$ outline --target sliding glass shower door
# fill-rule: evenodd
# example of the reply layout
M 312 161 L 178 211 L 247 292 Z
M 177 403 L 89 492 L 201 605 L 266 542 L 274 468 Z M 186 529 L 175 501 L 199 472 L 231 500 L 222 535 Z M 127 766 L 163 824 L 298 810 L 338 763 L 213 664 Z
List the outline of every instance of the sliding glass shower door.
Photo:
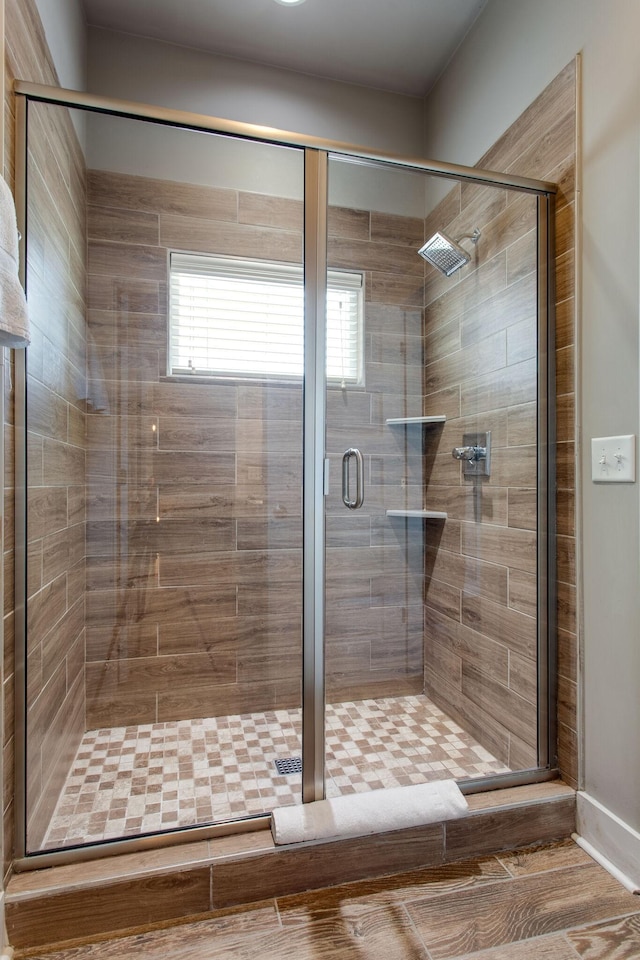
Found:
M 32 344 L 17 362 L 17 501 L 17 710 L 18 848 L 26 863 L 44 853 L 192 830 L 232 830 L 253 817 L 264 827 L 274 807 L 441 778 L 522 783 L 552 766 L 548 575 L 554 550 L 548 522 L 547 347 L 549 196 L 543 185 L 504 183 L 497 177 L 415 163 L 322 149 L 308 137 L 261 139 L 265 131 L 143 108 L 134 120 L 130 104 L 49 102 L 41 92 L 19 99 L 25 122 L 18 161 Z M 426 260 L 434 240 L 458 258 L 449 274 Z
M 303 152 L 100 114 L 86 118 L 86 167 L 69 110 L 35 102 L 29 106 L 28 205 L 26 228 L 27 284 L 33 339 L 27 353 L 26 391 L 28 543 L 26 830 L 28 852 L 121 838 L 255 815 L 300 798 L 300 769 L 281 772 L 274 763 L 301 756 L 303 365 Z

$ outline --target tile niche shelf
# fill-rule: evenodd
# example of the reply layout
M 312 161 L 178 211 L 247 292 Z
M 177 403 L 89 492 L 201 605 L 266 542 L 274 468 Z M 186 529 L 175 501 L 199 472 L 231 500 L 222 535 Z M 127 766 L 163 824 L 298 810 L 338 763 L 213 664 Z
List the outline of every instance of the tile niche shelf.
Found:
M 397 517 L 440 520 L 445 520 L 449 517 L 446 512 L 430 510 L 393 509 L 386 511 L 386 517 Z M 446 415 L 434 415 L 432 416 L 393 418 L 387 418 L 386 423 L 389 425 L 412 425 L 416 424 L 429 426 L 446 422 Z

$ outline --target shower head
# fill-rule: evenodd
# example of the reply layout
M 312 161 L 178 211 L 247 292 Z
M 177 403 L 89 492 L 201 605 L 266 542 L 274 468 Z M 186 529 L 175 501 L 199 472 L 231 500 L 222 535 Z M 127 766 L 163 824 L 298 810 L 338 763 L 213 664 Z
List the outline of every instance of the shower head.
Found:
M 437 232 L 417 251 L 423 258 L 441 271 L 445 276 L 450 276 L 472 259 L 470 253 L 461 246 L 459 241 L 463 239 L 471 239 L 474 244 L 479 240 L 480 230 L 476 228 L 471 234 L 466 234 L 454 240 L 442 232 Z

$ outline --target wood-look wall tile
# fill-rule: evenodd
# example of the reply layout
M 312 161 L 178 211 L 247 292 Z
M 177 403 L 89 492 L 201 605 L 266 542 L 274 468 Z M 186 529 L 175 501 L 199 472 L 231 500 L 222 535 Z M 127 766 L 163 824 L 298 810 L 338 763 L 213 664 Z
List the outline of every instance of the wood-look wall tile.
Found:
M 429 483 L 427 508 L 449 513 L 448 518 L 475 522 L 479 518 L 483 524 L 488 523 L 507 526 L 507 488 L 493 488 L 488 484 L 477 486 L 467 483 L 463 486 L 435 486 Z
M 367 337 L 366 360 L 382 363 L 407 364 L 415 366 L 423 364 L 423 341 L 421 337 L 412 337 L 399 334 L 397 330 L 390 333 L 370 333 Z
M 507 249 L 507 285 L 517 282 L 529 274 L 535 272 L 537 268 L 538 241 L 537 230 L 533 229 L 510 244 Z
M 537 403 L 530 403 L 519 406 L 511 406 L 508 410 L 508 442 L 510 446 L 524 446 L 536 443 L 537 423 Z
M 425 581 L 425 607 L 433 610 L 454 620 L 459 620 L 461 616 L 461 590 L 446 583 L 437 580 L 432 576 L 427 575 Z
M 95 240 L 89 244 L 88 267 L 90 274 L 140 280 L 162 281 L 166 279 L 167 263 L 165 250 L 155 246 L 107 242 Z
M 575 440 L 575 393 L 569 393 L 558 397 L 556 401 L 556 434 L 557 442 L 565 442 Z
M 425 222 L 425 231 L 424 235 L 427 239 L 436 231 L 442 229 L 443 225 L 450 223 L 460 212 L 462 202 L 461 185 L 459 182 L 453 184 L 446 194 L 443 199 L 439 201 L 426 217 Z
M 565 583 L 576 584 L 576 543 L 573 537 L 558 536 L 556 539 L 557 555 L 557 576 L 558 580 Z
M 58 578 L 44 586 L 42 590 L 29 599 L 27 615 L 27 627 L 30 646 L 39 642 L 47 630 L 51 628 L 63 615 L 66 609 L 66 599 L 67 583 L 66 574 L 61 574 Z
M 295 707 L 297 703 L 278 702 L 276 698 L 277 686 L 274 682 L 244 682 L 246 683 L 215 685 L 208 683 L 196 688 L 188 686 L 158 695 L 157 722 L 174 721 L 184 719 L 225 716 L 241 713 L 265 712 L 276 709 L 287 709 Z
M 194 218 L 162 213 L 160 219 L 160 242 L 165 247 L 190 250 L 205 253 L 227 256 L 256 257 L 302 264 L 302 235 L 297 232 L 280 230 L 243 224 Z M 162 250 L 164 256 L 166 265 L 166 252 Z
M 558 752 L 558 765 L 562 773 L 563 780 L 574 789 L 579 789 L 579 777 L 580 775 L 578 757 L 579 750 L 578 745 L 578 735 L 575 729 L 562 724 L 558 724 L 558 736 L 557 740 Z
M 524 488 L 510 487 L 508 491 L 508 525 L 512 527 L 535 531 L 537 527 L 537 492 L 535 487 Z
M 537 580 L 536 575 L 517 570 L 509 570 L 509 596 L 508 605 L 513 609 L 533 618 L 537 616 Z
M 87 303 L 90 311 L 116 311 L 126 314 L 130 313 L 156 314 L 160 311 L 158 282 L 143 279 L 112 276 L 92 276 L 87 291 Z
M 425 337 L 424 346 L 425 363 L 430 364 L 460 350 L 461 346 L 460 321 L 458 317 L 447 323 L 442 323 L 430 328 Z
M 536 572 L 536 536 L 529 531 L 512 528 L 505 528 L 494 525 L 473 525 L 469 523 L 462 523 L 462 553 L 489 562 L 507 565 L 511 568 L 519 569 L 528 572 Z
M 473 660 L 484 671 L 494 676 L 506 686 L 508 682 L 508 647 L 492 638 L 483 635 L 463 624 L 447 617 L 430 608 L 425 608 L 424 621 L 426 650 L 429 649 L 431 642 L 437 642 L 464 661 Z
M 342 683 L 357 681 L 358 682 L 369 675 L 372 665 L 372 642 L 368 639 L 356 640 L 352 639 L 334 638 L 330 629 L 326 633 L 325 664 L 326 674 L 328 679 L 338 678 Z M 296 665 L 300 670 L 300 662 Z
M 451 585 L 470 594 L 479 595 L 506 605 L 507 601 L 507 593 L 508 571 L 506 567 L 496 564 L 489 564 L 438 548 L 429 548 L 425 549 L 425 576 Z
M 330 239 L 327 251 L 329 266 L 347 270 L 364 270 L 379 271 L 383 273 L 396 273 L 409 277 L 422 277 L 424 263 L 412 247 L 397 246 L 386 242 L 370 240 L 369 241 L 345 240 L 340 237 L 335 237 Z
M 575 682 L 578 678 L 578 663 L 579 653 L 577 636 L 564 630 L 560 629 L 557 637 L 558 649 L 557 657 L 558 663 L 558 673 L 563 676 Z M 571 726 L 575 726 L 575 717 Z
M 575 536 L 575 492 L 567 488 L 557 490 L 556 501 L 557 533 L 563 536 Z
M 449 223 L 449 229 L 455 228 L 455 235 L 466 232 L 470 232 L 476 227 L 481 228 L 500 214 L 506 206 L 509 192 L 498 186 L 464 183 L 461 192 L 461 211 L 460 216 Z
M 381 241 L 385 243 L 410 247 L 414 252 L 424 241 L 424 223 L 423 218 L 394 215 L 372 211 L 370 217 L 370 239 L 374 241 Z
M 577 714 L 577 706 L 578 686 L 576 682 L 564 676 L 558 676 L 558 722 L 567 727 L 573 727 L 575 724 L 575 718 Z
M 217 220 L 235 220 L 237 216 L 237 195 L 235 190 L 176 182 L 91 169 L 87 175 L 88 192 L 90 203 L 101 206 L 158 213 L 176 214 L 187 217 Z
M 242 582 L 284 582 L 294 584 L 300 580 L 302 573 L 302 559 L 301 550 L 275 550 L 264 551 L 243 551 L 237 554 L 229 552 L 220 554 L 206 553 L 186 554 L 175 558 L 171 556 L 161 557 L 159 567 L 160 587 L 176 587 L 213 583 L 230 586 Z
M 461 414 L 461 408 L 460 385 L 455 385 L 425 396 L 423 401 L 424 405 L 424 415 L 428 416 L 444 414 L 448 417 L 459 417 Z
M 217 483 L 226 484 L 234 482 L 236 472 L 236 456 L 232 453 L 221 453 L 170 451 L 156 451 L 153 460 L 153 479 L 159 484 L 196 484 L 200 482 L 207 484 L 213 484 Z
M 371 333 L 384 333 L 389 334 L 392 330 L 403 336 L 414 337 L 423 337 L 423 316 L 422 303 L 419 308 L 391 303 L 384 303 L 367 301 L 365 305 L 365 320 L 367 330 Z
M 455 317 L 465 315 L 479 308 L 481 302 L 497 295 L 504 290 L 506 282 L 506 256 L 502 254 L 475 270 L 469 272 L 453 286 L 449 283 L 444 292 L 438 291 L 437 299 L 429 299 L 430 292 L 427 286 L 425 301 L 426 307 L 425 316 L 426 333 L 443 322 L 448 322 Z
M 156 623 L 130 624 L 116 624 L 109 626 L 89 626 L 86 630 L 86 658 L 88 662 L 127 659 L 155 656 L 158 652 L 158 627 Z
M 461 332 L 463 347 L 479 344 L 487 337 L 500 331 L 524 324 L 528 326 L 529 333 L 536 330 L 537 292 L 537 279 L 534 273 L 503 289 L 499 287 L 494 291 L 483 285 L 481 295 L 475 294 L 475 300 L 471 301 L 465 309 L 461 324 Z
M 440 706 L 452 720 L 456 722 L 492 754 L 498 760 L 508 764 L 509 758 L 509 733 L 505 727 L 465 695 L 445 678 L 441 676 L 432 677 L 427 660 L 425 666 L 425 692 L 436 705 Z
M 536 399 L 536 361 L 528 360 L 519 364 L 513 365 L 501 371 L 480 376 L 461 385 L 461 413 L 466 416 L 487 410 L 492 410 L 502 406 L 519 405 Z
M 133 697 L 116 694 L 112 696 L 104 696 L 96 695 L 86 701 L 86 724 L 88 729 L 96 729 L 112 727 L 118 725 L 126 725 L 150 724 L 158 722 L 157 697 L 156 692 L 144 694 L 136 693 Z
M 572 296 L 568 298 L 556 303 L 556 315 L 555 319 L 556 339 L 556 349 L 562 349 L 575 343 L 575 327 L 576 323 L 575 312 L 575 298 Z
M 518 363 L 536 356 L 537 352 L 537 325 L 533 317 L 507 327 L 507 360 L 508 364 Z
M 211 419 L 201 417 L 192 419 L 187 417 L 173 418 L 163 416 L 159 418 L 157 442 L 159 450 L 178 451 L 193 451 L 209 453 L 235 450 L 237 429 L 236 424 L 232 421 L 219 418 Z
M 574 393 L 575 389 L 574 360 L 574 350 L 572 345 L 556 350 L 556 387 L 558 395 Z
M 87 212 L 88 217 L 87 224 L 88 236 L 89 240 L 113 241 L 121 243 L 157 245 L 159 240 L 159 218 L 157 213 L 147 213 L 122 209 L 116 209 L 112 207 L 89 206 Z
M 265 420 L 269 423 L 275 420 L 284 420 L 302 423 L 302 385 L 275 384 L 239 384 L 237 388 L 237 415 L 239 419 Z M 218 414 L 226 417 L 234 414 L 230 412 Z M 208 416 L 214 415 L 209 412 Z
M 535 446 L 523 446 L 498 449 L 492 448 L 491 467 L 491 483 L 504 487 L 519 487 L 524 488 L 529 487 L 535 489 L 537 482 L 537 451 Z
M 575 487 L 575 473 L 576 469 L 575 458 L 575 446 L 573 442 L 558 442 L 556 448 L 556 480 L 558 488 L 573 490 Z
M 556 259 L 556 303 L 575 297 L 575 250 L 570 250 Z
M 127 347 L 142 347 L 153 343 L 157 348 L 158 343 L 166 340 L 167 320 L 166 314 L 162 314 L 158 312 L 136 312 L 125 309 L 112 310 L 92 309 L 89 314 L 89 323 L 90 335 L 95 343 L 104 344 L 114 347 L 120 344 Z
M 218 650 L 214 658 L 205 653 L 199 654 L 180 655 L 91 663 L 86 667 L 86 685 L 87 699 L 92 700 L 95 696 L 106 697 L 117 695 L 130 697 L 147 694 L 152 691 L 163 694 L 170 693 L 181 686 L 191 688 L 208 684 L 227 684 L 235 682 L 237 670 L 235 654 Z
M 328 210 L 328 233 L 330 237 L 340 237 L 345 239 L 364 240 L 370 240 L 370 212 L 363 210 L 359 210 L 329 205 Z
M 538 695 L 537 664 L 536 658 L 525 658 L 514 652 L 509 653 L 509 688 L 519 696 L 531 703 L 536 704 Z
M 367 302 L 395 305 L 402 305 L 409 307 L 423 308 L 424 285 L 422 276 L 406 276 L 400 273 L 383 272 L 379 270 L 366 279 L 365 292 Z
M 147 592 L 134 589 L 95 591 L 87 595 L 87 625 L 111 626 L 116 623 L 121 624 L 139 623 L 144 616 L 150 622 L 162 621 L 171 622 L 199 622 L 216 616 L 225 617 L 235 616 L 236 610 L 236 592 L 234 587 L 226 585 L 205 587 L 195 586 L 187 588 L 169 587 Z
M 158 654 L 163 655 L 177 655 L 206 652 L 215 654 L 218 649 L 224 652 L 233 651 L 240 656 L 247 657 L 257 651 L 266 656 L 281 657 L 286 654 L 295 659 L 301 654 L 301 599 L 298 605 L 293 598 L 288 605 L 251 615 L 239 613 L 237 617 L 224 617 L 196 622 L 170 623 L 159 622 L 158 627 Z M 273 594 L 278 595 L 274 585 Z
M 523 146 L 536 141 L 549 129 L 549 117 L 560 117 L 575 110 L 576 98 L 576 62 L 572 60 L 554 79 L 493 145 L 489 149 L 478 162 L 478 166 L 488 169 L 506 169 L 516 162 L 523 150 Z
M 511 650 L 531 658 L 535 655 L 537 640 L 537 627 L 536 620 L 526 616 L 517 611 L 492 602 L 483 598 L 464 593 L 462 597 L 462 623 L 506 646 Z
M 303 232 L 303 216 L 304 210 L 302 201 L 269 196 L 262 194 L 239 191 L 238 196 L 238 222 L 248 224 L 266 226 L 292 231 Z
M 425 371 L 424 388 L 427 394 L 443 389 L 453 382 L 462 383 L 479 375 L 504 368 L 507 362 L 506 337 L 504 331 L 485 338 L 479 343 L 469 348 L 464 348 L 441 359 L 427 364 Z
M 557 603 L 558 625 L 559 629 L 572 633 L 576 633 L 576 586 L 559 581 L 557 587 Z

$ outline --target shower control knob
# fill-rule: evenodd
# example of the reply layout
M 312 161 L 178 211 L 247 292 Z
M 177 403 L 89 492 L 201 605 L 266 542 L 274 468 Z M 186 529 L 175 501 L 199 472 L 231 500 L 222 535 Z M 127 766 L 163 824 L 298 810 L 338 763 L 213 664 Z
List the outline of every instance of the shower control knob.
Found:
M 473 461 L 477 461 L 486 458 L 486 448 L 479 446 L 465 446 L 461 447 L 454 447 L 452 451 L 452 455 L 456 460 Z

